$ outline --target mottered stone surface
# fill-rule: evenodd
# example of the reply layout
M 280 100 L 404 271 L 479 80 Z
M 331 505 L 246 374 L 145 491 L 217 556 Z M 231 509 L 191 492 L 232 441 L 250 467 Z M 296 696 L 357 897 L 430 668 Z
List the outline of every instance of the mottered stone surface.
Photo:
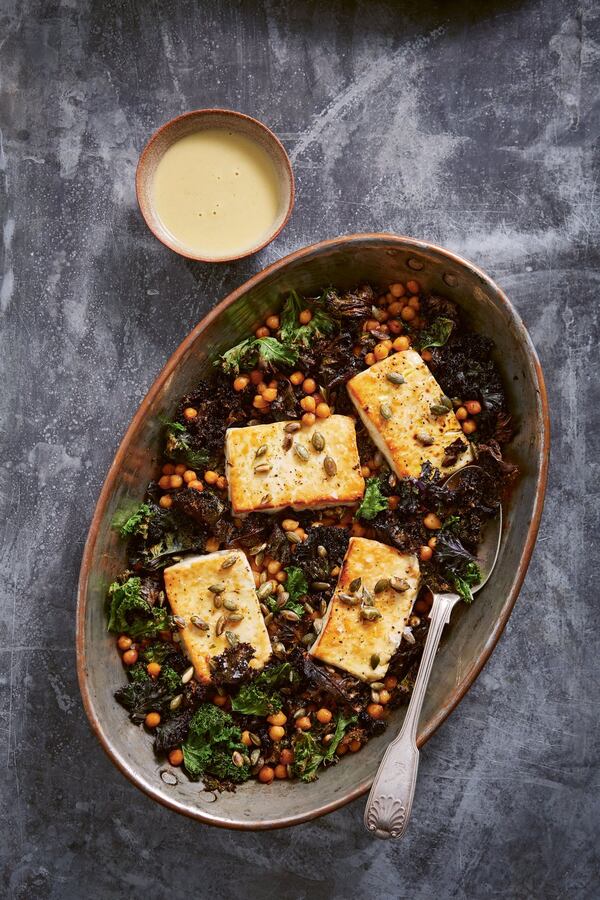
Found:
M 600 12 L 594 0 L 497 0 L 447 3 L 242 0 L 170 3 L 105 0 L 0 0 L 0 417 L 4 431 L 0 464 L 0 866 L 3 896 L 18 898 L 295 898 L 592 898 L 598 891 L 599 757 L 598 464 L 598 103 Z M 533 335 L 546 373 L 552 410 L 553 459 L 544 519 L 528 578 L 505 634 L 475 686 L 423 751 L 413 822 L 404 843 L 376 843 L 362 828 L 363 800 L 315 823 L 272 834 L 229 833 L 204 827 L 159 807 L 127 782 L 104 756 L 84 717 L 75 675 L 74 626 L 76 583 L 83 543 L 101 483 L 129 419 L 167 357 L 212 304 L 264 265 L 307 243 L 342 232 L 388 230 L 430 239 L 469 257 L 491 273 L 512 298 Z M 134 194 L 135 161 L 151 130 L 177 113 L 204 106 L 226 106 L 255 115 L 277 131 L 290 152 L 299 187 L 294 215 L 280 239 L 255 257 L 230 266 L 188 264 L 157 243 L 139 217 Z

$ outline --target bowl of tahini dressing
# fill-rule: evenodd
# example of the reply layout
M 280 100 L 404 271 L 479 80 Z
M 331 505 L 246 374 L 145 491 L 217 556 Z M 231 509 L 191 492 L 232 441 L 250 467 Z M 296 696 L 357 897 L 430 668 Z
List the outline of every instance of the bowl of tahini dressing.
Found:
M 256 252 L 272 241 L 282 229 L 290 216 L 294 201 L 294 181 L 290 161 L 282 144 L 268 128 L 257 120 L 243 114 L 226 110 L 208 109 L 190 112 L 171 120 L 151 137 L 140 157 L 136 174 L 136 191 L 142 215 L 154 235 L 172 250 L 190 259 L 207 262 L 223 262 L 238 259 Z

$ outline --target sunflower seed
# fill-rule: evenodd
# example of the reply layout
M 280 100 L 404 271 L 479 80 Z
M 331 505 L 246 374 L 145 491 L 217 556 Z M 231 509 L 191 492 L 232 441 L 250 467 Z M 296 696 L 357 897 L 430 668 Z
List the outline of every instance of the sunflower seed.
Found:
M 301 429 L 301 424 L 298 422 L 290 422 L 285 426 L 284 431 L 287 433 L 295 433 Z
M 175 625 L 176 625 L 178 629 L 183 629 L 185 628 L 187 623 L 186 622 L 185 618 L 177 615 L 173 617 L 173 621 Z
M 323 435 L 319 432 L 315 431 L 312 436 L 311 441 L 312 445 L 315 450 L 319 452 L 323 450 L 325 446 L 325 439 Z
M 338 595 L 339 599 L 345 604 L 351 606 L 357 606 L 359 602 L 358 598 L 352 595 L 341 592 Z
M 380 662 L 380 655 L 376 653 L 373 653 L 370 658 L 370 664 L 372 669 L 376 669 L 379 666 Z
M 240 612 L 234 612 L 227 616 L 227 622 L 236 624 L 240 622 L 244 619 L 244 614 Z
M 328 477 L 333 477 L 337 472 L 337 465 L 334 459 L 330 456 L 326 456 L 323 463 L 325 471 Z
M 394 372 L 389 372 L 386 376 L 387 380 L 394 385 L 398 385 L 406 383 L 406 379 L 400 373 Z
M 239 639 L 237 635 L 233 632 L 228 630 L 229 631 L 225 631 L 225 635 L 228 642 L 231 648 L 235 648 L 239 643 Z
M 193 614 L 190 618 L 191 623 L 197 628 L 203 631 L 208 631 L 210 627 L 208 623 L 198 616 Z
M 360 589 L 362 582 L 362 577 L 357 577 L 350 582 L 349 587 L 349 591 L 352 593 L 356 593 Z
M 262 456 L 266 453 L 268 449 L 268 445 L 264 444 L 260 446 L 259 446 L 257 450 L 256 449 L 255 457 L 258 457 L 257 458 Z
M 250 758 L 251 763 L 252 765 L 256 765 L 260 757 L 260 750 L 257 745 L 257 748 L 251 751 Z
M 320 558 L 325 558 L 328 556 L 328 552 L 326 548 L 322 545 L 318 545 L 317 548 L 317 552 Z
M 243 766 L 244 762 L 242 754 L 237 751 L 234 751 L 231 758 L 234 765 L 239 768 Z
M 301 460 L 306 461 L 309 459 L 309 452 L 304 445 L 296 443 L 294 446 L 294 451 Z
M 266 549 L 266 542 L 255 546 L 251 548 L 248 552 L 250 556 L 255 556 L 262 551 Z
M 270 596 L 273 592 L 275 587 L 272 581 L 268 580 L 263 583 L 257 590 L 257 596 L 259 600 L 263 600 Z
M 182 673 L 181 680 L 182 684 L 187 684 L 192 678 L 194 674 L 194 667 L 190 666 Z
M 220 594 L 224 592 L 225 590 L 225 586 L 223 583 L 209 585 L 208 590 L 214 594 Z
M 215 630 L 217 636 L 221 636 L 225 628 L 227 621 L 227 616 L 223 615 L 218 618 L 216 625 Z
M 378 594 L 384 591 L 390 587 L 390 578 L 382 578 L 377 581 L 374 587 L 375 594 Z
M 380 619 L 382 615 L 380 611 L 374 607 L 369 606 L 367 607 L 362 607 L 360 611 L 361 618 L 367 621 L 374 621 Z
M 263 474 L 267 473 L 272 470 L 272 465 L 268 463 L 262 463 L 254 467 L 254 474 Z
M 300 622 L 300 616 L 292 610 L 281 610 L 281 616 L 286 620 L 292 622 Z
M 404 579 L 395 576 L 390 579 L 390 586 L 393 590 L 397 592 L 402 593 L 408 590 L 410 586 L 408 582 Z
M 183 698 L 183 694 L 178 694 L 172 698 L 169 704 L 169 709 L 174 710 L 178 709 L 182 702 Z
M 293 531 L 285 532 L 286 537 L 289 542 L 293 544 L 298 544 L 301 542 L 301 538 Z
M 434 442 L 434 437 L 426 432 L 417 432 L 415 435 L 415 439 L 424 446 L 431 446 Z
M 311 584 L 311 588 L 316 591 L 321 591 L 330 589 L 330 584 L 327 582 L 316 581 Z
M 225 558 L 222 563 L 220 569 L 228 569 L 232 567 L 237 562 L 238 558 L 237 554 L 232 554 Z
M 239 608 L 238 604 L 233 600 L 228 598 L 223 601 L 223 606 L 228 610 L 234 612 L 238 610 Z
M 390 405 L 386 403 L 380 403 L 380 414 L 383 419 L 387 421 L 391 419 L 393 414 Z

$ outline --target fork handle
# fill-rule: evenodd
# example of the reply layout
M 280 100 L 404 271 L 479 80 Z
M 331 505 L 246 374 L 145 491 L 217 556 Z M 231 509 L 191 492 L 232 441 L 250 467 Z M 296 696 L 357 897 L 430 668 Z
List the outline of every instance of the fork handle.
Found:
M 416 743 L 417 727 L 434 660 L 444 627 L 449 622 L 453 607 L 460 599 L 458 594 L 435 594 L 430 615 L 430 623 L 421 661 L 408 708 L 400 734 L 388 746 L 376 775 L 367 801 L 364 818 L 365 827 L 374 835 L 382 839 L 399 838 L 406 832 L 413 802 L 419 761 L 419 753 Z

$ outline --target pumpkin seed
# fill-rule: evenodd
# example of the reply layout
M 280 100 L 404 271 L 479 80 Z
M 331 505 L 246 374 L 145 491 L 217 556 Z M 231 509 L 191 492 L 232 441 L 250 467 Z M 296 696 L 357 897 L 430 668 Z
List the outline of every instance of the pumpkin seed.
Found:
M 228 598 L 223 601 L 223 606 L 228 610 L 232 612 L 236 612 L 239 608 L 238 604 L 233 600 Z
M 266 549 L 266 542 L 255 546 L 251 548 L 248 552 L 250 556 L 255 556 L 262 551 Z
M 390 586 L 393 590 L 397 592 L 402 593 L 408 590 L 410 586 L 408 582 L 404 579 L 395 576 L 390 579 Z
M 393 414 L 390 405 L 384 402 L 380 404 L 380 414 L 383 419 L 387 421 L 391 419 Z
M 272 465 L 268 463 L 262 463 L 254 467 L 254 474 L 264 474 L 268 472 L 272 469 Z
M 326 456 L 323 463 L 325 471 L 328 477 L 333 477 L 337 472 L 337 465 L 334 459 L 330 456 Z
M 306 711 L 304 708 L 300 708 L 295 712 L 293 716 L 294 720 L 295 720 L 302 717 L 306 715 Z
M 227 621 L 227 615 L 223 615 L 218 618 L 216 625 L 215 630 L 217 636 L 221 636 L 225 628 Z
M 235 750 L 232 754 L 232 761 L 235 766 L 239 768 L 243 766 L 244 762 L 242 754 Z
M 265 604 L 261 602 L 259 605 L 263 616 L 265 616 L 269 613 L 269 609 L 268 608 Z
M 330 589 L 330 583 L 318 581 L 311 584 L 311 588 L 316 591 L 321 591 Z
M 448 414 L 449 410 L 446 406 L 439 404 L 431 404 L 429 408 L 432 415 L 436 417 L 444 416 Z
M 380 696 L 378 692 L 372 690 L 371 693 L 371 699 L 373 703 L 379 703 Z
M 375 681 L 370 684 L 372 690 L 379 691 L 383 690 L 385 686 L 383 682 L 379 681 Z
M 191 623 L 200 630 L 204 631 L 208 631 L 210 627 L 208 623 L 196 615 L 192 615 L 190 618 Z
M 272 581 L 268 580 L 263 583 L 257 590 L 257 596 L 259 600 L 263 600 L 270 596 L 273 592 L 275 587 Z
M 382 613 L 374 607 L 370 606 L 365 607 L 363 606 L 360 611 L 361 618 L 367 621 L 374 621 L 379 619 L 382 617 Z
M 266 453 L 268 449 L 268 445 L 264 444 L 260 446 L 259 446 L 257 450 L 256 449 L 255 457 L 258 457 L 257 458 L 262 456 Z
M 356 593 L 360 589 L 362 582 L 362 577 L 357 577 L 350 582 L 349 587 L 349 591 L 352 593 Z
M 309 632 L 302 638 L 301 642 L 305 647 L 310 647 L 316 638 L 316 633 Z
M 323 623 L 321 619 L 318 618 L 313 620 L 313 629 L 318 636 L 322 629 Z
M 382 578 L 377 581 L 374 587 L 375 594 L 378 594 L 386 590 L 390 587 L 390 578 Z
M 267 626 L 272 622 L 274 617 L 274 613 L 272 612 L 268 612 L 264 619 L 265 626 Z
M 286 620 L 292 622 L 300 622 L 300 616 L 292 610 L 281 610 L 281 616 Z
M 286 537 L 289 542 L 293 544 L 298 544 L 301 542 L 301 538 L 293 531 L 285 532 Z
M 265 551 L 263 550 L 256 555 L 255 560 L 257 567 L 261 567 L 264 561 L 265 555 Z
M 251 751 L 250 758 L 251 763 L 252 765 L 256 765 L 260 757 L 260 749 L 258 749 L 258 745 L 257 744 L 257 748 Z
M 290 433 L 286 433 L 283 438 L 282 447 L 284 451 L 290 450 L 293 444 L 293 437 Z
M 431 446 L 434 442 L 434 437 L 426 432 L 417 432 L 415 435 L 415 439 L 424 446 Z
M 185 628 L 187 623 L 186 622 L 185 618 L 177 615 L 173 617 L 173 621 L 177 628 L 179 629 L 183 629 Z
M 227 622 L 236 624 L 240 622 L 244 619 L 244 614 L 239 612 L 235 612 L 230 614 L 227 618 Z
M 301 423 L 293 421 L 295 422 L 290 422 L 285 426 L 284 431 L 287 433 L 295 433 L 301 429 Z
M 328 552 L 326 548 L 322 545 L 318 545 L 317 548 L 317 552 L 320 558 L 325 558 L 328 556 Z
M 314 610 L 312 606 L 306 600 L 303 604 L 303 606 L 306 612 L 310 615 L 314 612 Z
M 385 315 L 384 311 L 375 306 L 372 306 L 371 309 L 372 316 L 379 322 L 383 321 L 384 315 Z
M 286 652 L 284 644 L 280 642 L 276 642 L 273 646 L 273 653 L 279 658 L 284 657 Z
M 364 605 L 370 606 L 374 605 L 374 596 L 368 588 L 365 585 L 362 590 L 362 600 Z
M 276 604 L 279 609 L 283 608 L 289 600 L 289 593 L 284 591 L 279 595 L 277 599 Z
M 413 645 L 417 642 L 412 632 L 411 628 L 405 627 L 403 630 L 403 636 L 409 644 Z
M 302 444 L 294 443 L 294 450 L 296 454 L 301 460 L 306 461 L 309 459 L 309 453 L 307 449 Z
M 170 702 L 169 706 L 170 710 L 174 710 L 178 709 L 182 702 L 183 698 L 183 694 L 179 694 L 174 696 Z
M 388 482 L 390 488 L 395 488 L 398 480 L 396 475 L 393 473 L 389 475 Z
M 259 756 L 256 762 L 251 770 L 251 774 L 256 775 L 264 765 L 265 761 L 263 756 Z
M 357 606 L 359 602 L 358 598 L 352 595 L 347 594 L 342 592 L 338 594 L 339 599 L 346 605 L 351 606 Z
M 163 782 L 171 786 L 178 784 L 178 779 L 176 775 L 172 772 L 168 770 L 163 770 L 161 773 L 161 778 Z
M 312 445 L 315 450 L 319 452 L 323 450 L 325 446 L 325 439 L 323 435 L 319 432 L 315 431 L 312 436 L 311 441 Z
M 250 759 L 248 755 L 247 754 L 243 754 L 242 758 L 243 758 L 244 765 L 250 766 Z
M 237 554 L 232 554 L 225 558 L 222 563 L 220 569 L 228 569 L 232 567 L 237 562 L 238 558 Z
M 192 678 L 194 674 L 194 667 L 190 666 L 182 673 L 181 680 L 182 684 L 187 684 Z
M 326 599 L 322 599 L 320 605 L 320 613 L 322 617 L 325 616 L 328 606 Z
M 376 653 L 373 653 L 370 658 L 370 664 L 372 669 L 376 669 L 379 666 L 380 662 L 380 655 Z
M 227 630 L 225 633 L 226 638 L 231 648 L 235 648 L 239 642 L 239 638 L 234 632 Z
M 260 747 L 261 745 L 261 738 L 257 735 L 254 733 L 249 733 L 249 737 L 251 741 L 255 747 Z
M 406 383 L 406 379 L 404 378 L 402 374 L 395 372 L 389 372 L 386 376 L 387 380 L 394 385 L 398 385 Z
M 224 592 L 225 590 L 225 586 L 223 583 L 209 585 L 208 590 L 214 594 L 220 594 Z
M 223 605 L 223 597 L 220 595 L 215 594 L 214 596 L 213 594 L 213 605 L 216 609 L 220 609 Z

